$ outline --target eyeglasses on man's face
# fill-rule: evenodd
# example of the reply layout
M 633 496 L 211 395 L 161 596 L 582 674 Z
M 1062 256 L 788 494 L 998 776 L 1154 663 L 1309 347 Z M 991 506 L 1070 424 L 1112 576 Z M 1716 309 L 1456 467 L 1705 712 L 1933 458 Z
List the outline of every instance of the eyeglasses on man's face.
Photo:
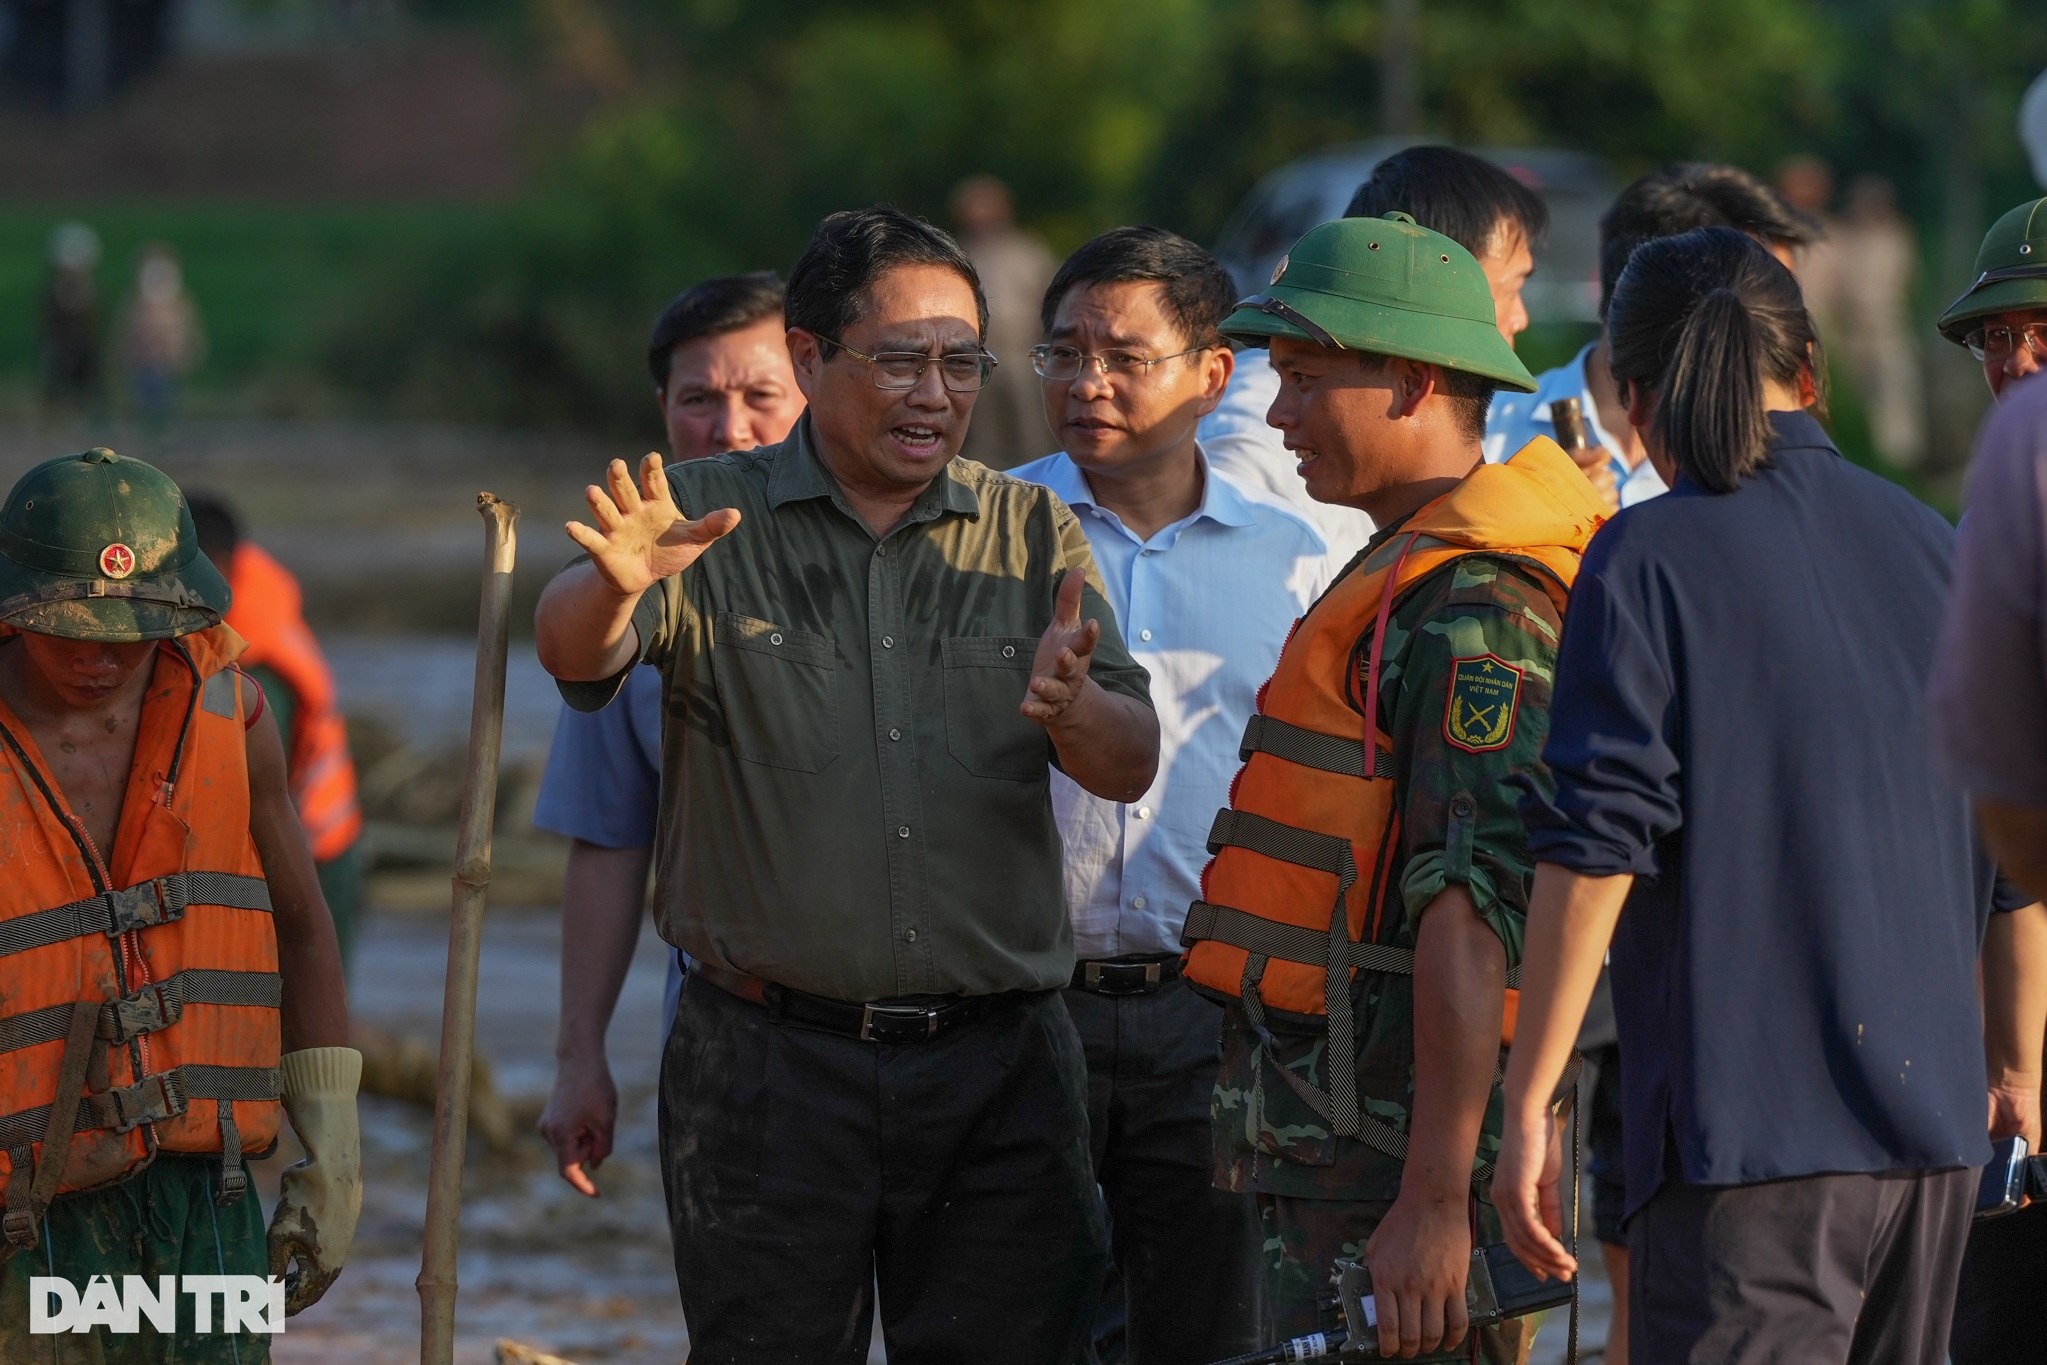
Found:
M 1150 357 L 1131 351 L 1118 349 L 1098 353 L 1082 351 L 1075 347 L 1055 344 L 1039 344 L 1030 351 L 1034 371 L 1043 378 L 1055 381 L 1073 381 L 1088 367 L 1098 368 L 1104 375 L 1142 378 L 1155 366 L 1164 362 L 1209 350 L 1212 346 L 1200 346 L 1163 356 Z
M 882 352 L 870 355 L 820 333 L 818 339 L 841 350 L 850 357 L 869 366 L 874 385 L 881 390 L 906 391 L 917 388 L 928 366 L 937 365 L 945 389 L 956 393 L 976 392 L 985 386 L 998 362 L 995 356 L 983 349 L 935 356 L 917 352 Z
M 2023 345 L 2036 359 L 2047 359 L 2047 322 L 2033 322 L 2014 327 L 2000 324 L 1983 327 L 1965 337 L 1965 345 L 1978 362 L 2005 360 Z

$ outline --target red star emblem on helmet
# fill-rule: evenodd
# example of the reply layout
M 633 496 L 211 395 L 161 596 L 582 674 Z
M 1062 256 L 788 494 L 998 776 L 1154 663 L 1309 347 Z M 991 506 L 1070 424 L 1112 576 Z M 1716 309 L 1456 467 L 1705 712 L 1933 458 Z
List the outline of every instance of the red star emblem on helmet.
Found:
M 117 542 L 108 545 L 100 552 L 98 563 L 105 577 L 117 580 L 124 579 L 134 572 L 136 561 L 134 551 L 124 543 Z

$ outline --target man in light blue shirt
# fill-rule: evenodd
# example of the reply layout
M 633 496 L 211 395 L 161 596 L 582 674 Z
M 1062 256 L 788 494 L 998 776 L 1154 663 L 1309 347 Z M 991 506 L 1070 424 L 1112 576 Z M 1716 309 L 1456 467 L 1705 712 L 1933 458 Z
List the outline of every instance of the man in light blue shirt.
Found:
M 562 1177 L 585 1195 L 597 1195 L 590 1173 L 612 1150 L 618 1096 L 606 1060 L 605 1034 L 638 941 L 658 813 L 662 726 L 662 679 L 657 668 L 638 667 L 626 682 L 624 702 L 590 714 L 563 707 L 534 813 L 536 826 L 572 838 L 563 894 L 562 1000 L 557 1045 L 557 1076 L 539 1126 L 555 1150 Z M 703 281 L 678 296 L 655 321 L 646 355 L 674 459 L 685 460 L 780 442 L 805 409 L 786 347 L 782 282 L 766 272 Z M 681 988 L 680 953 L 671 955 L 662 1026 L 665 1037 Z
M 1259 1337 L 1260 1238 L 1248 1199 L 1213 1188 L 1209 1114 L 1222 1012 L 1179 980 L 1180 933 L 1208 856 L 1205 837 L 1237 769 L 1240 736 L 1292 624 L 1340 567 L 1315 527 L 1285 506 L 1249 493 L 1211 468 L 1194 433 L 1227 384 L 1234 359 L 1216 329 L 1236 295 L 1226 271 L 1201 247 L 1157 228 L 1120 228 L 1088 242 L 1062 265 L 1042 310 L 1048 341 L 1033 352 L 1050 424 L 1065 450 L 1009 472 L 1049 487 L 1077 513 L 1132 654 L 1148 670 L 1162 738 L 1158 774 L 1151 788 L 1131 803 L 1104 801 L 1055 773 L 1053 799 L 1065 849 L 1065 881 L 1080 962 L 1066 1000 L 1086 1052 L 1094 1164 L 1107 1202 L 1128 1317 L 1127 1346 L 1132 1365 L 1215 1359 L 1256 1349 Z

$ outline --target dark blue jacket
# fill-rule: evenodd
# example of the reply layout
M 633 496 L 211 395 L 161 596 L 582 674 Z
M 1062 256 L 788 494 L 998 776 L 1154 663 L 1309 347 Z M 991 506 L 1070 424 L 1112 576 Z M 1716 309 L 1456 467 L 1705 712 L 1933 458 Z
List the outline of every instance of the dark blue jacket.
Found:
M 1962 1167 L 1987 1161 L 1985 1074 L 1975 968 L 1993 890 L 1964 799 L 1935 778 L 1924 698 L 1955 534 L 1943 519 L 1900 489 L 1844 461 L 1810 415 L 1774 413 L 1769 465 L 1723 496 L 1681 479 L 1668 495 L 1622 511 L 1590 545 L 1566 615 L 1545 758 L 1555 774 L 1555 797 L 1524 802 L 1535 858 L 1594 875 L 1637 874 L 1612 950 L 1612 985 L 1621 1043 L 1628 1212 L 1640 1209 L 1667 1177 L 1704 1185 L 1742 1184 L 1821 1173 Z

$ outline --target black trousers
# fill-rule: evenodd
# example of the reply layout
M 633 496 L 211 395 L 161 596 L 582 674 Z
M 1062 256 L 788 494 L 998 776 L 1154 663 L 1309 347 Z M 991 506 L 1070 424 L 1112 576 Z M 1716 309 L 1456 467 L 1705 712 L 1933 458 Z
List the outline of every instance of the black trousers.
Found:
M 2047 1337 L 2043 1337 L 2041 1298 L 2047 1287 L 2047 1205 L 2035 1204 L 2014 1214 L 1973 1224 L 1960 1274 L 1958 1296 L 1949 1344 L 1952 1365 L 2000 1365 L 2047 1356 Z
M 1193 1365 L 1257 1350 L 1263 1277 L 1257 1209 L 1252 1197 L 1214 1189 L 1210 1108 L 1219 1059 L 1222 1010 L 1174 979 L 1153 995 L 1116 998 L 1070 989 L 1064 995 L 1087 1058 L 1089 1123 L 1094 1169 L 1108 1207 L 1112 1249 L 1122 1292 L 1127 1358 L 1133 1365 Z
M 1084 1062 L 1059 992 L 1032 996 L 927 1043 L 877 1044 L 798 1026 L 690 976 L 664 1055 L 660 1112 L 664 1178 L 693 1365 L 859 1365 L 867 1359 L 876 1284 L 890 1365 L 1066 1365 L 1083 1351 L 1108 1256 L 1087 1146 Z
M 1817 1176 L 1744 1186 L 1706 1187 L 1668 1183 L 1630 1222 L 1630 1359 L 1661 1365 L 1940 1365 L 1945 1358 L 1958 1272 L 1973 1213 L 1977 1171 L 1967 1169 Z

